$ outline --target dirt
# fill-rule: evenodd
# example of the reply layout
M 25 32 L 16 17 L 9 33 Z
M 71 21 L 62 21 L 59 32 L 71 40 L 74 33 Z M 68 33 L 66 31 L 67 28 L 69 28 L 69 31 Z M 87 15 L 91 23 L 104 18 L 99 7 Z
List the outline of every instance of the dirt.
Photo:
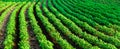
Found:
M 77 49 L 82 49 L 82 48 L 74 44 L 76 43 L 67 37 L 69 36 L 67 36 L 61 32 L 62 31 L 58 28 L 57 27 L 57 26 L 53 24 L 54 25 L 56 29 L 60 34 L 63 38 L 64 39 L 66 39 L 68 43 L 69 43 L 74 47 Z M 48 10 L 51 12 L 52 12 L 48 6 L 48 2 L 47 4 L 46 2 Z M 51 23 L 52 23 L 52 22 L 51 21 Z M 64 26 L 65 26 L 65 25 L 64 24 Z
M 13 49 L 18 49 L 19 48 L 18 44 L 20 40 L 19 35 L 20 30 L 19 29 L 19 17 L 18 17 L 22 8 L 24 5 L 18 10 L 20 11 L 17 11 L 15 21 L 16 19 L 15 23 L 16 22 L 15 28 L 16 28 L 15 32 L 15 36 L 13 37 L 15 37 L 14 42 L 15 45 L 14 45 Z
M 9 19 L 10 15 L 14 9 L 14 8 L 9 12 L 7 13 L 5 18 L 2 24 L 2 27 L 0 29 L 0 49 L 3 49 L 4 47 L 3 42 L 5 38 L 5 36 L 6 26 Z
M 28 30 L 30 37 L 30 41 L 31 49 L 40 49 L 39 44 L 37 40 L 33 31 L 30 25 L 28 25 Z
M 50 35 L 46 30 L 43 24 L 39 18 L 36 11 L 36 7 L 34 7 L 34 13 L 35 17 L 38 22 L 38 24 L 42 30 L 43 33 L 49 41 L 50 41 L 54 44 L 53 48 L 56 49 L 61 49 L 60 45 L 57 43 L 55 39 L 50 36 Z M 40 7 L 41 9 L 41 4 Z
M 29 16 L 28 13 L 28 8 L 25 13 L 26 17 L 26 21 L 28 22 L 28 28 L 27 26 L 28 32 L 30 37 L 29 37 L 31 49 L 40 49 L 39 44 L 34 33 L 32 29 L 32 26 L 30 25 L 30 21 L 28 17 Z

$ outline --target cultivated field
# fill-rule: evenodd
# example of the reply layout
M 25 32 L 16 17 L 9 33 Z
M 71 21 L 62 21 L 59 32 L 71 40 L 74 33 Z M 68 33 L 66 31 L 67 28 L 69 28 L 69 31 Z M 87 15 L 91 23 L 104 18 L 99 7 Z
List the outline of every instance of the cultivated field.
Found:
M 120 49 L 120 1 L 118 0 L 77 0 L 39 0 L 34 1 L 30 0 L 26 1 L 21 0 L 2 0 L 4 1 L 0 1 L 0 49 Z

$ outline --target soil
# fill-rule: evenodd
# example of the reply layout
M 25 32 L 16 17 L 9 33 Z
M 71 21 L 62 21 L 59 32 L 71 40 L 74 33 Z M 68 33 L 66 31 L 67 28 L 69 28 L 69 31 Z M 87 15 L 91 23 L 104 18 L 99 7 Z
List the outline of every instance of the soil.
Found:
M 69 43 L 74 47 L 77 49 L 82 49 L 82 48 L 74 44 L 76 43 L 74 41 L 70 41 L 72 40 L 67 37 L 69 36 L 67 36 L 61 32 L 62 31 L 58 28 L 56 27 L 58 26 L 54 25 L 56 29 L 60 34 L 63 38 L 64 39 L 66 39 L 68 43 Z M 48 6 L 48 2 L 47 4 L 46 2 L 48 10 L 51 12 L 52 12 Z M 63 25 L 66 27 L 64 24 Z M 57 17 L 56 16 L 56 18 L 57 18 Z M 52 23 L 52 22 L 51 21 L 51 23 Z M 62 23 L 62 22 L 61 21 L 61 23 Z
M 32 26 L 30 25 L 30 21 L 28 17 L 29 17 L 28 12 L 28 8 L 25 13 L 26 17 L 26 21 L 28 22 L 27 26 L 28 24 L 27 30 L 28 28 L 28 32 L 30 37 L 29 37 L 31 49 L 40 49 L 39 44 L 34 33 L 32 29 Z
M 10 15 L 14 9 L 14 8 L 9 12 L 7 13 L 5 18 L 2 24 L 2 27 L 0 29 L 0 49 L 3 49 L 4 47 L 3 42 L 5 38 L 6 35 L 5 34 L 7 22 L 8 22 Z
M 55 39 L 50 36 L 50 35 L 46 30 L 43 24 L 39 18 L 36 11 L 36 7 L 34 7 L 34 13 L 35 17 L 38 22 L 38 24 L 42 30 L 43 33 L 49 41 L 50 41 L 54 44 L 53 48 L 56 49 L 61 49 L 59 44 L 57 43 Z M 41 6 L 40 4 L 40 8 L 41 10 Z M 43 12 L 43 14 L 44 14 L 44 13 Z

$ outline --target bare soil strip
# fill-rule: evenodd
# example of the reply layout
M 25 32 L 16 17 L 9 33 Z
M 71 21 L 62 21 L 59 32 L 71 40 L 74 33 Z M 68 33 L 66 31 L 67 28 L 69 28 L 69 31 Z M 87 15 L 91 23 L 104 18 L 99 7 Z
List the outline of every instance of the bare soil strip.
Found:
M 3 42 L 5 38 L 6 35 L 5 34 L 7 22 L 8 22 L 10 15 L 14 9 L 14 8 L 9 12 L 7 13 L 5 18 L 2 24 L 2 27 L 0 29 L 0 49 L 3 49 L 4 47 Z
M 29 17 L 28 12 L 28 8 L 25 13 L 26 17 L 26 21 L 28 22 L 28 27 L 27 27 L 29 35 L 30 39 L 29 37 L 31 49 L 40 49 L 39 44 L 34 33 L 32 29 L 32 26 L 30 25 L 30 21 L 28 17 Z

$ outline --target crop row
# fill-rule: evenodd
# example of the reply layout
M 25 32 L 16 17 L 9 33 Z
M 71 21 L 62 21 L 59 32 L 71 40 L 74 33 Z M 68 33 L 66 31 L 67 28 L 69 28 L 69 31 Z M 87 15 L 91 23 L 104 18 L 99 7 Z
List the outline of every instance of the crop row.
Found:
M 38 8 L 36 9 L 37 13 L 37 14 L 40 20 L 48 33 L 55 41 L 57 43 L 61 46 L 62 49 L 74 49 L 66 40 L 62 38 L 60 34 L 54 27 L 48 20 L 48 19 L 41 14 L 43 13 L 40 8 Z M 42 5 L 43 7 L 45 3 L 43 3 Z M 45 0 L 45 1 L 46 1 L 47 0 Z M 45 12 L 45 9 L 44 10 Z M 64 46 L 63 47 L 63 45 L 64 45 Z
M 17 4 L 14 5 L 5 10 L 0 16 L 0 30 L 2 27 L 3 23 L 5 19 L 5 18 L 9 17 L 9 15 L 15 7 Z M 12 4 L 12 3 L 11 2 L 11 4 Z M 10 13 L 9 14 L 9 12 L 10 12 Z
M 20 29 L 19 36 L 20 39 L 19 44 L 19 49 L 30 49 L 29 39 L 29 35 L 27 31 L 27 23 L 25 19 L 25 12 L 30 4 L 32 3 L 28 2 L 25 6 L 23 6 L 20 12 L 18 18 L 19 16 L 19 31 Z
M 119 12 L 119 7 L 113 6 L 108 7 L 107 5 L 104 5 L 100 3 L 95 3 L 91 1 L 85 0 L 45 0 L 38 0 L 40 1 L 38 2 L 0 2 L 0 4 L 2 4 L 0 8 L 0 29 L 2 29 L 3 25 L 6 25 L 5 30 L 5 38 L 3 42 L 4 48 L 5 49 L 12 49 L 16 48 L 23 49 L 31 49 L 32 47 L 30 42 L 38 42 L 39 47 L 42 49 L 58 49 L 56 48 L 65 49 L 105 49 L 116 49 L 120 48 L 120 21 L 119 23 L 120 17 L 119 19 L 120 14 L 118 14 L 117 9 Z M 36 38 L 34 38 L 38 41 L 31 41 L 32 37 L 31 39 L 32 36 L 29 35 L 29 26 L 30 26 Z M 4 21 L 9 20 L 6 22 Z M 8 24 L 3 24 L 6 23 Z M 19 0 L 15 0 L 17 1 Z M 31 1 L 33 0 L 29 0 Z M 109 8 L 106 8 L 107 7 Z M 117 8 L 114 8 L 115 7 Z
M 16 26 L 15 28 L 16 24 L 15 22 L 16 22 L 15 18 L 18 16 L 16 15 L 18 11 L 19 11 L 23 4 L 22 4 L 18 6 L 17 5 L 15 9 L 11 14 L 9 20 L 7 24 L 6 31 L 6 35 L 4 43 L 4 47 L 5 45 L 4 49 L 13 49 L 13 46 L 15 46 L 14 40 L 15 38 L 15 36 L 16 32 L 15 34 Z
M 116 45 L 117 46 L 118 46 L 120 41 L 117 39 L 113 37 L 109 36 L 106 35 L 98 31 L 90 26 L 86 23 L 83 23 L 73 16 L 65 16 L 68 18 L 72 20 L 73 22 L 74 20 L 74 24 L 75 23 L 79 26 L 83 28 L 88 31 L 90 32 L 88 33 L 92 33 L 91 34 L 96 36 L 103 40 Z M 61 7 L 54 1 L 53 0 L 53 4 L 57 9 L 59 6 L 59 9 L 57 10 L 62 11 L 60 12 L 64 14 L 64 15 L 67 14 L 68 15 L 67 11 L 66 14 L 65 12 L 62 8 L 64 7 L 60 8 Z M 64 4 L 63 6 L 65 7 Z M 60 2 L 59 1 L 59 3 L 60 3 Z M 55 3 L 56 3 L 56 4 L 55 5 Z
M 47 15 L 45 16 L 48 17 L 49 21 L 51 21 L 52 24 L 60 31 L 61 31 L 61 34 L 63 34 L 69 38 L 69 39 L 73 41 L 73 43 L 74 43 L 80 47 L 88 49 L 96 48 L 99 49 L 98 47 L 94 46 L 93 47 L 90 43 L 86 42 L 84 39 L 78 38 L 80 37 L 73 35 L 75 34 L 70 33 L 72 32 L 60 22 L 60 21 L 64 22 L 62 21 L 63 19 L 65 23 L 66 21 L 67 26 L 70 26 L 71 25 L 71 29 L 73 27 L 75 27 L 68 23 L 69 22 L 67 21 L 72 22 L 70 21 L 68 20 L 69 21 L 66 20 L 64 18 L 61 20 L 57 19 L 55 15 L 53 13 L 49 12 L 49 11 L 45 5 L 43 8 L 43 9 L 47 9 L 43 12 Z M 64 17 L 62 16 L 61 15 L 61 14 L 57 12 L 57 14 L 55 9 L 51 9 L 49 10 L 54 10 L 55 14 L 59 17 Z M 52 8 L 54 7 L 50 6 L 49 2 L 50 4 L 50 1 L 48 1 L 48 6 Z M 74 23 L 72 23 L 72 24 L 73 24 Z
M 95 18 L 91 17 L 91 15 L 88 15 L 88 13 L 83 13 L 83 12 L 80 12 L 80 9 L 79 12 L 78 12 L 78 10 L 74 10 L 73 8 L 71 9 L 75 11 L 77 11 L 77 13 L 79 13 L 79 14 L 76 14 L 76 15 L 74 14 L 75 16 L 77 16 L 78 19 L 86 22 L 93 27 L 96 28 L 97 30 L 102 31 L 104 33 L 109 35 L 115 35 L 115 37 L 120 38 L 120 33 L 119 32 L 116 32 L 119 31 L 119 26 L 114 25 L 116 26 L 112 25 L 112 24 L 106 21 L 98 18 L 98 17 L 95 17 Z M 104 26 L 103 27 L 101 25 L 99 25 L 97 23 L 99 23 L 99 24 L 105 24 L 106 26 Z M 115 27 L 116 29 L 113 28 L 108 28 L 108 26 L 110 25 L 110 27 Z M 72 6 L 75 7 L 75 6 L 69 3 L 66 3 Z M 85 16 L 81 16 L 79 14 L 82 14 L 85 15 Z M 87 7 L 86 8 L 83 8 L 85 11 Z M 86 16 L 87 18 L 84 17 Z M 96 24 L 95 21 L 97 22 Z M 84 7 L 84 6 L 81 6 Z M 71 8 L 71 7 L 68 7 Z M 92 21 L 92 20 L 94 20 Z M 118 30 L 116 31 L 116 30 Z M 67 2 L 67 1 L 66 1 Z M 90 9 L 90 8 L 89 8 Z M 82 9 L 81 9 L 82 10 Z M 95 14 L 95 13 L 94 14 Z M 97 15 L 97 14 L 96 14 Z M 99 15 L 99 14 L 98 15 Z M 90 18 L 90 19 L 89 18 Z M 89 20 L 88 20 L 89 19 Z M 91 19 L 91 20 L 90 19 Z M 107 26 L 107 27 L 106 27 Z
M 35 5 L 35 3 L 31 5 L 28 10 L 29 20 L 30 18 L 30 23 L 34 32 L 35 35 L 39 43 L 39 46 L 43 49 L 53 49 L 53 43 L 52 43 L 48 40 L 47 39 L 45 35 L 43 33 L 39 25 L 38 24 L 37 20 L 35 18 L 34 14 L 32 13 L 34 13 L 33 9 Z M 38 12 L 39 8 L 39 4 L 40 4 L 39 2 L 36 6 L 36 9 Z

